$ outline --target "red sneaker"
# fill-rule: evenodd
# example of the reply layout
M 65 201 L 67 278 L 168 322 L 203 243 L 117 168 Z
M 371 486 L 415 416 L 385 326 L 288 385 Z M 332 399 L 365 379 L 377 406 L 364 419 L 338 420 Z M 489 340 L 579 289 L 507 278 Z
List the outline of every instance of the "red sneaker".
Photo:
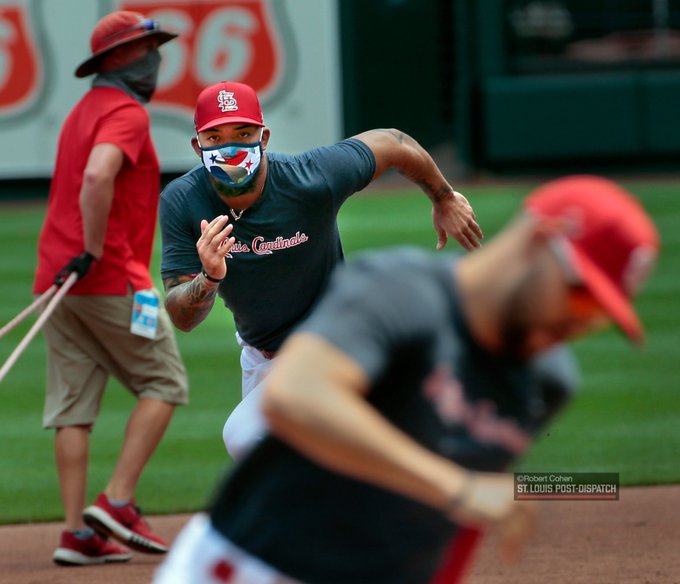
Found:
M 57 564 L 64 566 L 93 565 L 111 562 L 125 562 L 130 560 L 132 555 L 128 549 L 108 541 L 97 534 L 93 534 L 89 539 L 79 539 L 71 531 L 62 531 L 60 545 L 53 554 L 53 561 Z
M 160 537 L 152 532 L 149 526 L 143 518 L 139 509 L 134 506 L 134 499 L 122 507 L 115 507 L 110 504 L 105 494 L 100 493 L 94 504 L 86 508 L 83 513 L 84 522 L 97 531 L 100 535 L 111 536 L 133 549 L 145 553 L 153 553 L 162 554 L 167 552 L 168 544 Z

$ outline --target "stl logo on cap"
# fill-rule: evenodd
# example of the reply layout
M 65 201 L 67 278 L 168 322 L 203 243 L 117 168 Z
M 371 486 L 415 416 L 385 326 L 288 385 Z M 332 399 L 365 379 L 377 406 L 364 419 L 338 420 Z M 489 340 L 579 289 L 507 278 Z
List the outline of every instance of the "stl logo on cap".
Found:
M 197 99 L 194 120 L 195 129 L 199 133 L 222 124 L 235 123 L 247 124 L 264 127 L 263 115 L 257 95 L 252 87 L 244 83 L 227 81 L 222 81 L 207 87 L 201 91 Z
M 238 111 L 238 104 L 234 96 L 234 92 L 229 92 L 225 90 L 221 90 L 217 96 L 218 103 L 221 111 L 223 112 Z

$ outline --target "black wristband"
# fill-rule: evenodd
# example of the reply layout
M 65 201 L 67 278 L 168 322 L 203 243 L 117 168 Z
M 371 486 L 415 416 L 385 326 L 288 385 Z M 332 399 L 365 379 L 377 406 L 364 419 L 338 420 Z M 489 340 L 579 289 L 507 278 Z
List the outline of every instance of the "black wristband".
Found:
M 204 270 L 206 269 L 201 269 L 201 274 L 208 280 L 214 283 L 221 283 L 223 279 L 224 278 L 219 279 L 211 276 Z

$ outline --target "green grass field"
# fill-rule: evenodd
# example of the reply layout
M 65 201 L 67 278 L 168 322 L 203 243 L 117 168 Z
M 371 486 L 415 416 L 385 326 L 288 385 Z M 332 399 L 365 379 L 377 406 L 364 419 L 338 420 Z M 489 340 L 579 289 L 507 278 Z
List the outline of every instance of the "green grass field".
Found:
M 623 337 L 611 329 L 573 345 L 583 371 L 583 383 L 571 406 L 554 423 L 519 466 L 525 471 L 620 471 L 623 484 L 680 483 L 680 272 L 680 189 L 670 182 L 631 182 L 626 184 L 639 196 L 656 221 L 662 234 L 663 249 L 659 264 L 637 305 L 648 332 L 648 342 L 642 349 L 631 349 Z M 169 513 L 200 509 L 229 464 L 221 439 L 221 426 L 240 394 L 240 371 L 231 315 L 218 305 L 207 320 L 191 333 L 176 333 L 191 381 L 191 405 L 178 411 L 165 438 L 142 478 L 136 495 L 147 513 Z M 52 450 L 52 433 L 40 429 L 45 369 L 43 337 L 35 339 L 0 386 L 0 523 L 52 520 L 62 517 Z M 413 244 L 433 249 L 436 238 L 430 224 L 429 204 L 424 195 L 409 190 L 354 197 L 344 207 L 339 221 L 348 258 L 362 248 L 398 244 Z M 35 244 L 44 212 L 44 204 L 3 206 L 0 218 L 0 244 L 2 248 L 2 303 L 0 307 L 0 326 L 8 321 L 31 301 L 31 284 L 35 261 Z M 111 382 L 92 440 L 89 492 L 92 497 L 105 486 L 113 466 L 132 399 L 116 382 Z M 521 198 L 530 188 L 517 184 L 509 186 L 464 187 L 488 239 L 519 207 Z M 0 359 L 4 361 L 31 325 L 26 323 L 0 340 Z M 157 278 L 159 259 L 154 257 L 154 274 Z

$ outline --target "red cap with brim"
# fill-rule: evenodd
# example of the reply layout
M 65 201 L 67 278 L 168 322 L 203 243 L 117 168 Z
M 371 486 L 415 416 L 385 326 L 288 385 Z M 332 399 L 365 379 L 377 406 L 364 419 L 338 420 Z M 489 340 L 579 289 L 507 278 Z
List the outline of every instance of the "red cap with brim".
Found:
M 75 72 L 76 77 L 83 78 L 99 71 L 100 60 L 113 49 L 124 44 L 146 37 L 156 37 L 161 45 L 177 37 L 179 35 L 159 29 L 157 22 L 146 18 L 140 13 L 132 11 L 118 11 L 107 15 L 100 20 L 93 30 L 90 41 L 92 55 L 78 66 Z
M 623 332 L 634 342 L 643 341 L 643 329 L 630 301 L 652 269 L 659 249 L 659 236 L 654 224 L 641 206 L 629 193 L 612 181 L 599 177 L 586 175 L 567 177 L 550 182 L 534 191 L 525 202 L 525 207 L 538 217 L 563 218 L 567 229 L 565 236 L 571 250 L 571 259 L 574 268 L 584 285 Z
M 262 110 L 256 92 L 247 84 L 236 82 L 221 81 L 206 88 L 198 95 L 194 119 L 195 128 L 197 133 L 213 128 L 222 124 L 233 123 L 243 123 L 263 127 L 264 125 Z
M 607 313 L 622 331 L 632 340 L 637 343 L 641 343 L 644 339 L 643 327 L 629 300 L 621 291 L 597 266 L 588 256 L 572 246 L 575 262 L 574 267 L 585 285 Z

